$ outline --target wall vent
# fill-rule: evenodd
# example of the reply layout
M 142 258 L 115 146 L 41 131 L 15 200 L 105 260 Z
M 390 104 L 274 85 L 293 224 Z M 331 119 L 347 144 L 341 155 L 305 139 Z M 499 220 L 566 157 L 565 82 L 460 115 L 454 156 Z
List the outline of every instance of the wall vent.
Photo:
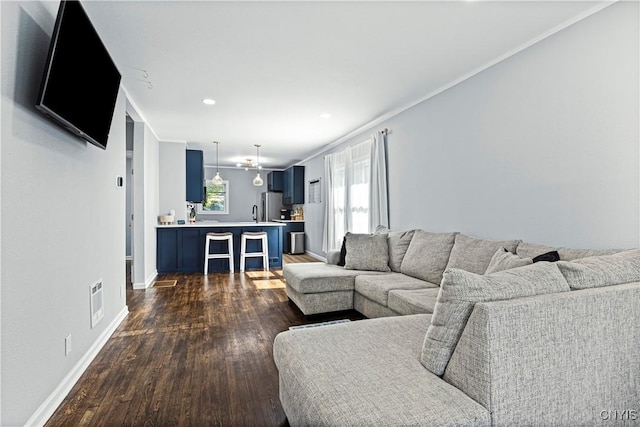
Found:
M 91 296 L 90 300 L 91 310 L 91 328 L 94 328 L 104 316 L 103 295 L 103 287 L 102 278 L 96 283 L 91 285 Z

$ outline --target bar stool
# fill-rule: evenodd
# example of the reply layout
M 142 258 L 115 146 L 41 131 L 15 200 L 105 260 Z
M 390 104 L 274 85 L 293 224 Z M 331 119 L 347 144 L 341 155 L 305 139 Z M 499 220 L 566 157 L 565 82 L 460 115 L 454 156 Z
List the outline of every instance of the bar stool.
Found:
M 208 265 L 210 259 L 229 259 L 229 268 L 230 272 L 234 273 L 233 244 L 233 233 L 229 232 L 222 232 L 220 233 L 210 232 L 206 234 L 204 266 L 204 275 L 208 274 Z M 210 241 L 223 241 L 225 240 L 228 242 L 228 253 L 210 253 Z
M 267 232 L 244 232 L 241 236 L 241 244 L 240 267 L 240 271 L 245 271 L 245 257 L 262 257 L 263 261 L 263 269 L 268 272 L 269 268 L 269 263 Z M 262 250 L 259 252 L 246 252 L 246 245 L 248 240 L 261 240 Z

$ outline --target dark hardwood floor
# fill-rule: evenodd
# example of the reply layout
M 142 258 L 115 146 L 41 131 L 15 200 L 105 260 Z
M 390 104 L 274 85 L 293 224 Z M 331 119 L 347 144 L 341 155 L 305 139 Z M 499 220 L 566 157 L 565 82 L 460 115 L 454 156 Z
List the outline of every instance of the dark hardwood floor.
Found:
M 306 317 L 286 298 L 281 269 L 268 272 L 250 271 L 244 273 L 178 274 L 160 274 L 156 280 L 177 280 L 175 287 L 151 287 L 145 290 L 134 290 L 127 284 L 127 302 L 130 312 L 45 426 L 279 426 L 288 425 L 278 397 L 278 374 L 272 356 L 272 344 L 276 335 L 290 326 L 344 318 L 355 320 L 364 318 L 355 311 L 335 313 L 331 315 Z M 317 261 L 305 255 L 285 256 L 285 263 Z

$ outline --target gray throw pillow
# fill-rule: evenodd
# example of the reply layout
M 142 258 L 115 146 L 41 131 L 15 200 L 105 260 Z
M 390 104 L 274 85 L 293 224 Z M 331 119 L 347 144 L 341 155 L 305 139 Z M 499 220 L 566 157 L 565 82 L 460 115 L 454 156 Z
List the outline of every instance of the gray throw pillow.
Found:
M 389 259 L 387 238 L 387 234 L 356 234 L 347 232 L 345 236 L 346 255 L 344 268 L 354 270 L 383 271 L 391 271 L 388 265 Z
M 388 232 L 389 261 L 389 266 L 393 272 L 400 272 L 403 261 L 415 232 L 413 229 L 409 231 L 395 232 Z
M 504 248 L 499 248 L 493 256 L 484 274 L 490 274 L 501 271 L 529 265 L 533 263 L 532 258 L 522 258 L 508 251 Z
M 407 250 L 401 265 L 400 272 L 406 275 L 410 276 L 435 284 L 440 284 L 441 279 L 449 258 L 454 243 L 456 232 L 444 233 L 434 233 L 421 230 L 416 230 Z
M 499 272 L 489 275 L 479 275 L 459 269 L 449 269 L 445 271 L 431 321 L 427 331 L 421 355 L 421 363 L 430 371 L 439 376 L 443 374 L 464 329 L 476 302 L 496 301 L 543 294 L 570 291 L 569 286 L 555 263 L 540 262 L 528 266 Z
M 378 225 L 375 230 L 374 233 L 375 234 L 382 234 L 389 233 L 390 231 L 386 226 L 382 225 Z
M 484 274 L 493 256 L 498 249 L 503 248 L 514 254 L 520 240 L 497 241 L 474 238 L 463 234 L 458 234 L 455 239 L 455 243 L 452 248 L 448 263 L 446 268 L 457 268 L 478 274 Z
M 517 247 L 516 254 L 522 257 L 534 258 L 537 256 L 553 251 L 557 251 L 561 261 L 571 261 L 576 259 L 594 256 L 608 255 L 624 251 L 621 249 L 606 249 L 602 250 L 598 249 L 578 249 L 561 247 L 555 248 L 549 246 L 534 244 L 526 242 L 521 242 Z
M 385 233 L 388 235 L 389 255 L 389 266 L 392 271 L 396 272 L 400 272 L 401 265 L 414 233 L 414 230 L 406 231 L 392 231 L 382 225 L 378 225 L 373 234 L 381 234 Z
M 557 263 L 560 270 L 566 279 L 571 289 L 575 290 L 607 286 L 640 281 L 640 250 L 636 249 L 609 255 L 595 256 L 568 261 L 558 261 Z

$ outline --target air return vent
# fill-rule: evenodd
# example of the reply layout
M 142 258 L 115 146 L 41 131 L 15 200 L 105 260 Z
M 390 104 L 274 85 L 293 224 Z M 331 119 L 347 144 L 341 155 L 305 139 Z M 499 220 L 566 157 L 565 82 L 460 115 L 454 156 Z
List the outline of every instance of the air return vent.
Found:
M 101 278 L 97 283 L 91 285 L 91 328 L 95 327 L 103 317 L 104 313 L 103 298 L 103 284 Z

